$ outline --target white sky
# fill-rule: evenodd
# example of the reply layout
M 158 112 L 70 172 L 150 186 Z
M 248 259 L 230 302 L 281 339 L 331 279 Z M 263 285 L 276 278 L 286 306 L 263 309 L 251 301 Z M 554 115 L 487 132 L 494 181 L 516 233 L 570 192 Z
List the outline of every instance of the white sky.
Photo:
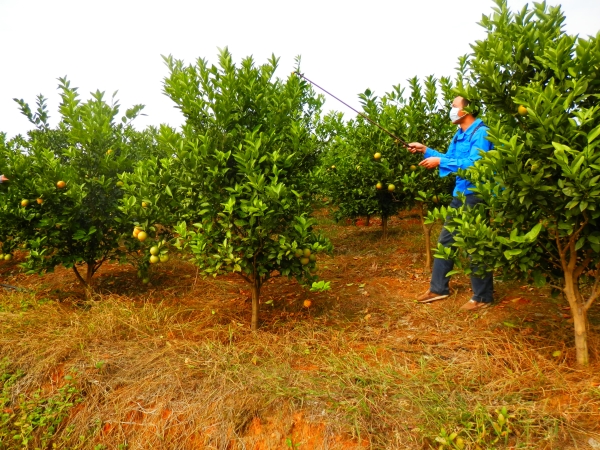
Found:
M 470 51 L 469 44 L 484 37 L 483 29 L 476 24 L 483 14 L 489 14 L 493 5 L 491 0 L 346 1 L 336 0 L 307 0 L 294 2 L 281 0 L 173 0 L 161 2 L 153 0 L 0 0 L 0 130 L 12 136 L 32 128 L 27 119 L 19 113 L 13 98 L 22 98 L 34 108 L 36 95 L 41 93 L 48 98 L 51 122 L 56 123 L 58 112 L 57 78 L 66 75 L 86 100 L 90 91 L 103 90 L 109 97 L 117 89 L 122 111 L 134 104 L 144 103 L 146 117 L 139 117 L 135 123 L 138 128 L 151 124 L 168 123 L 177 127 L 183 119 L 170 100 L 162 92 L 162 79 L 168 74 L 160 54 L 170 54 L 191 64 L 198 56 L 217 63 L 217 48 L 228 46 L 236 60 L 252 54 L 260 64 L 272 53 L 281 58 L 278 76 L 286 77 L 292 69 L 295 55 L 302 55 L 302 70 L 305 75 L 357 108 L 357 94 L 368 87 L 379 94 L 415 75 L 420 77 L 454 75 L 458 56 Z M 600 0 L 549 0 L 549 4 L 562 4 L 567 17 L 567 32 L 584 36 L 597 33 L 600 28 Z M 328 98 L 325 108 L 350 112 L 342 105 Z M 520 8 L 527 2 L 520 0 L 508 0 L 513 9 Z

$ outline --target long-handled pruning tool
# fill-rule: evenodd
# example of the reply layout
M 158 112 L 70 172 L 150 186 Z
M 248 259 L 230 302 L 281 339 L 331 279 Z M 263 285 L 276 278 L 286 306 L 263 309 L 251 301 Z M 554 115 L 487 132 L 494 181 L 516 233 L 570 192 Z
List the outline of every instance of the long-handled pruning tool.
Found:
M 408 149 L 409 145 L 406 141 L 397 136 L 373 120 L 363 113 L 357 110 L 339 98 L 309 79 L 301 73 L 297 71 L 292 72 L 300 77 L 304 79 L 311 84 L 324 92 L 346 106 L 371 123 L 379 128 L 390 136 L 395 139 L 395 144 L 400 144 L 404 147 Z

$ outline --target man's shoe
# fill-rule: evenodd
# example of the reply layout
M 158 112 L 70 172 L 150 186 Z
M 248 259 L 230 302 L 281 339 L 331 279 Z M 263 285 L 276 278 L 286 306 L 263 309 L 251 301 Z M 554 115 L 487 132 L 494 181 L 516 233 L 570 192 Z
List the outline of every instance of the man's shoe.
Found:
M 472 299 L 465 303 L 462 307 L 461 305 L 460 310 L 467 311 L 476 311 L 484 309 L 489 307 L 491 303 L 480 302 L 473 299 Z
M 417 297 L 417 301 L 420 303 L 429 303 L 447 298 L 449 296 L 446 294 L 439 294 L 433 293 L 429 290 L 428 289 L 425 293 Z

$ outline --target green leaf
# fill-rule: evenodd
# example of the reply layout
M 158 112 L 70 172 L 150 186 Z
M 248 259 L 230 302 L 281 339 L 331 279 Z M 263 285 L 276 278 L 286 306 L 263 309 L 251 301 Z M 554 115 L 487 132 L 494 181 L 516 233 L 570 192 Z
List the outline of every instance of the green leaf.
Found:
M 512 259 L 513 256 L 517 256 L 521 254 L 523 250 L 521 249 L 512 249 L 504 251 L 504 255 L 506 259 Z
M 592 143 L 600 134 L 600 125 L 599 125 L 595 128 L 589 133 L 588 134 L 587 138 L 588 144 Z

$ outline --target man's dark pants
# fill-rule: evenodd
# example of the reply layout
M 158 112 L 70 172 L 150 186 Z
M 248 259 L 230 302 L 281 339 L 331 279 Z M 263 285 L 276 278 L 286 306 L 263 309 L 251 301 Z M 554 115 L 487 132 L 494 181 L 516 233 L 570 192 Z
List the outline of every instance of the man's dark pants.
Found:
M 436 258 L 434 260 L 430 289 L 432 293 L 449 295 L 449 282 L 450 278 L 445 275 L 452 270 L 454 265 L 454 261 Z M 493 301 L 493 276 L 492 272 L 487 272 L 485 276 L 481 277 L 471 274 L 471 282 L 473 293 L 472 299 L 479 302 L 490 303 Z M 444 226 L 438 240 L 444 247 L 450 247 L 454 241 L 454 236 Z M 467 207 L 471 208 L 482 200 L 471 194 L 466 196 L 465 200 Z M 454 197 L 449 207 L 456 208 L 460 207 L 463 204 L 459 198 Z M 474 273 L 478 267 L 472 265 L 471 268 Z

